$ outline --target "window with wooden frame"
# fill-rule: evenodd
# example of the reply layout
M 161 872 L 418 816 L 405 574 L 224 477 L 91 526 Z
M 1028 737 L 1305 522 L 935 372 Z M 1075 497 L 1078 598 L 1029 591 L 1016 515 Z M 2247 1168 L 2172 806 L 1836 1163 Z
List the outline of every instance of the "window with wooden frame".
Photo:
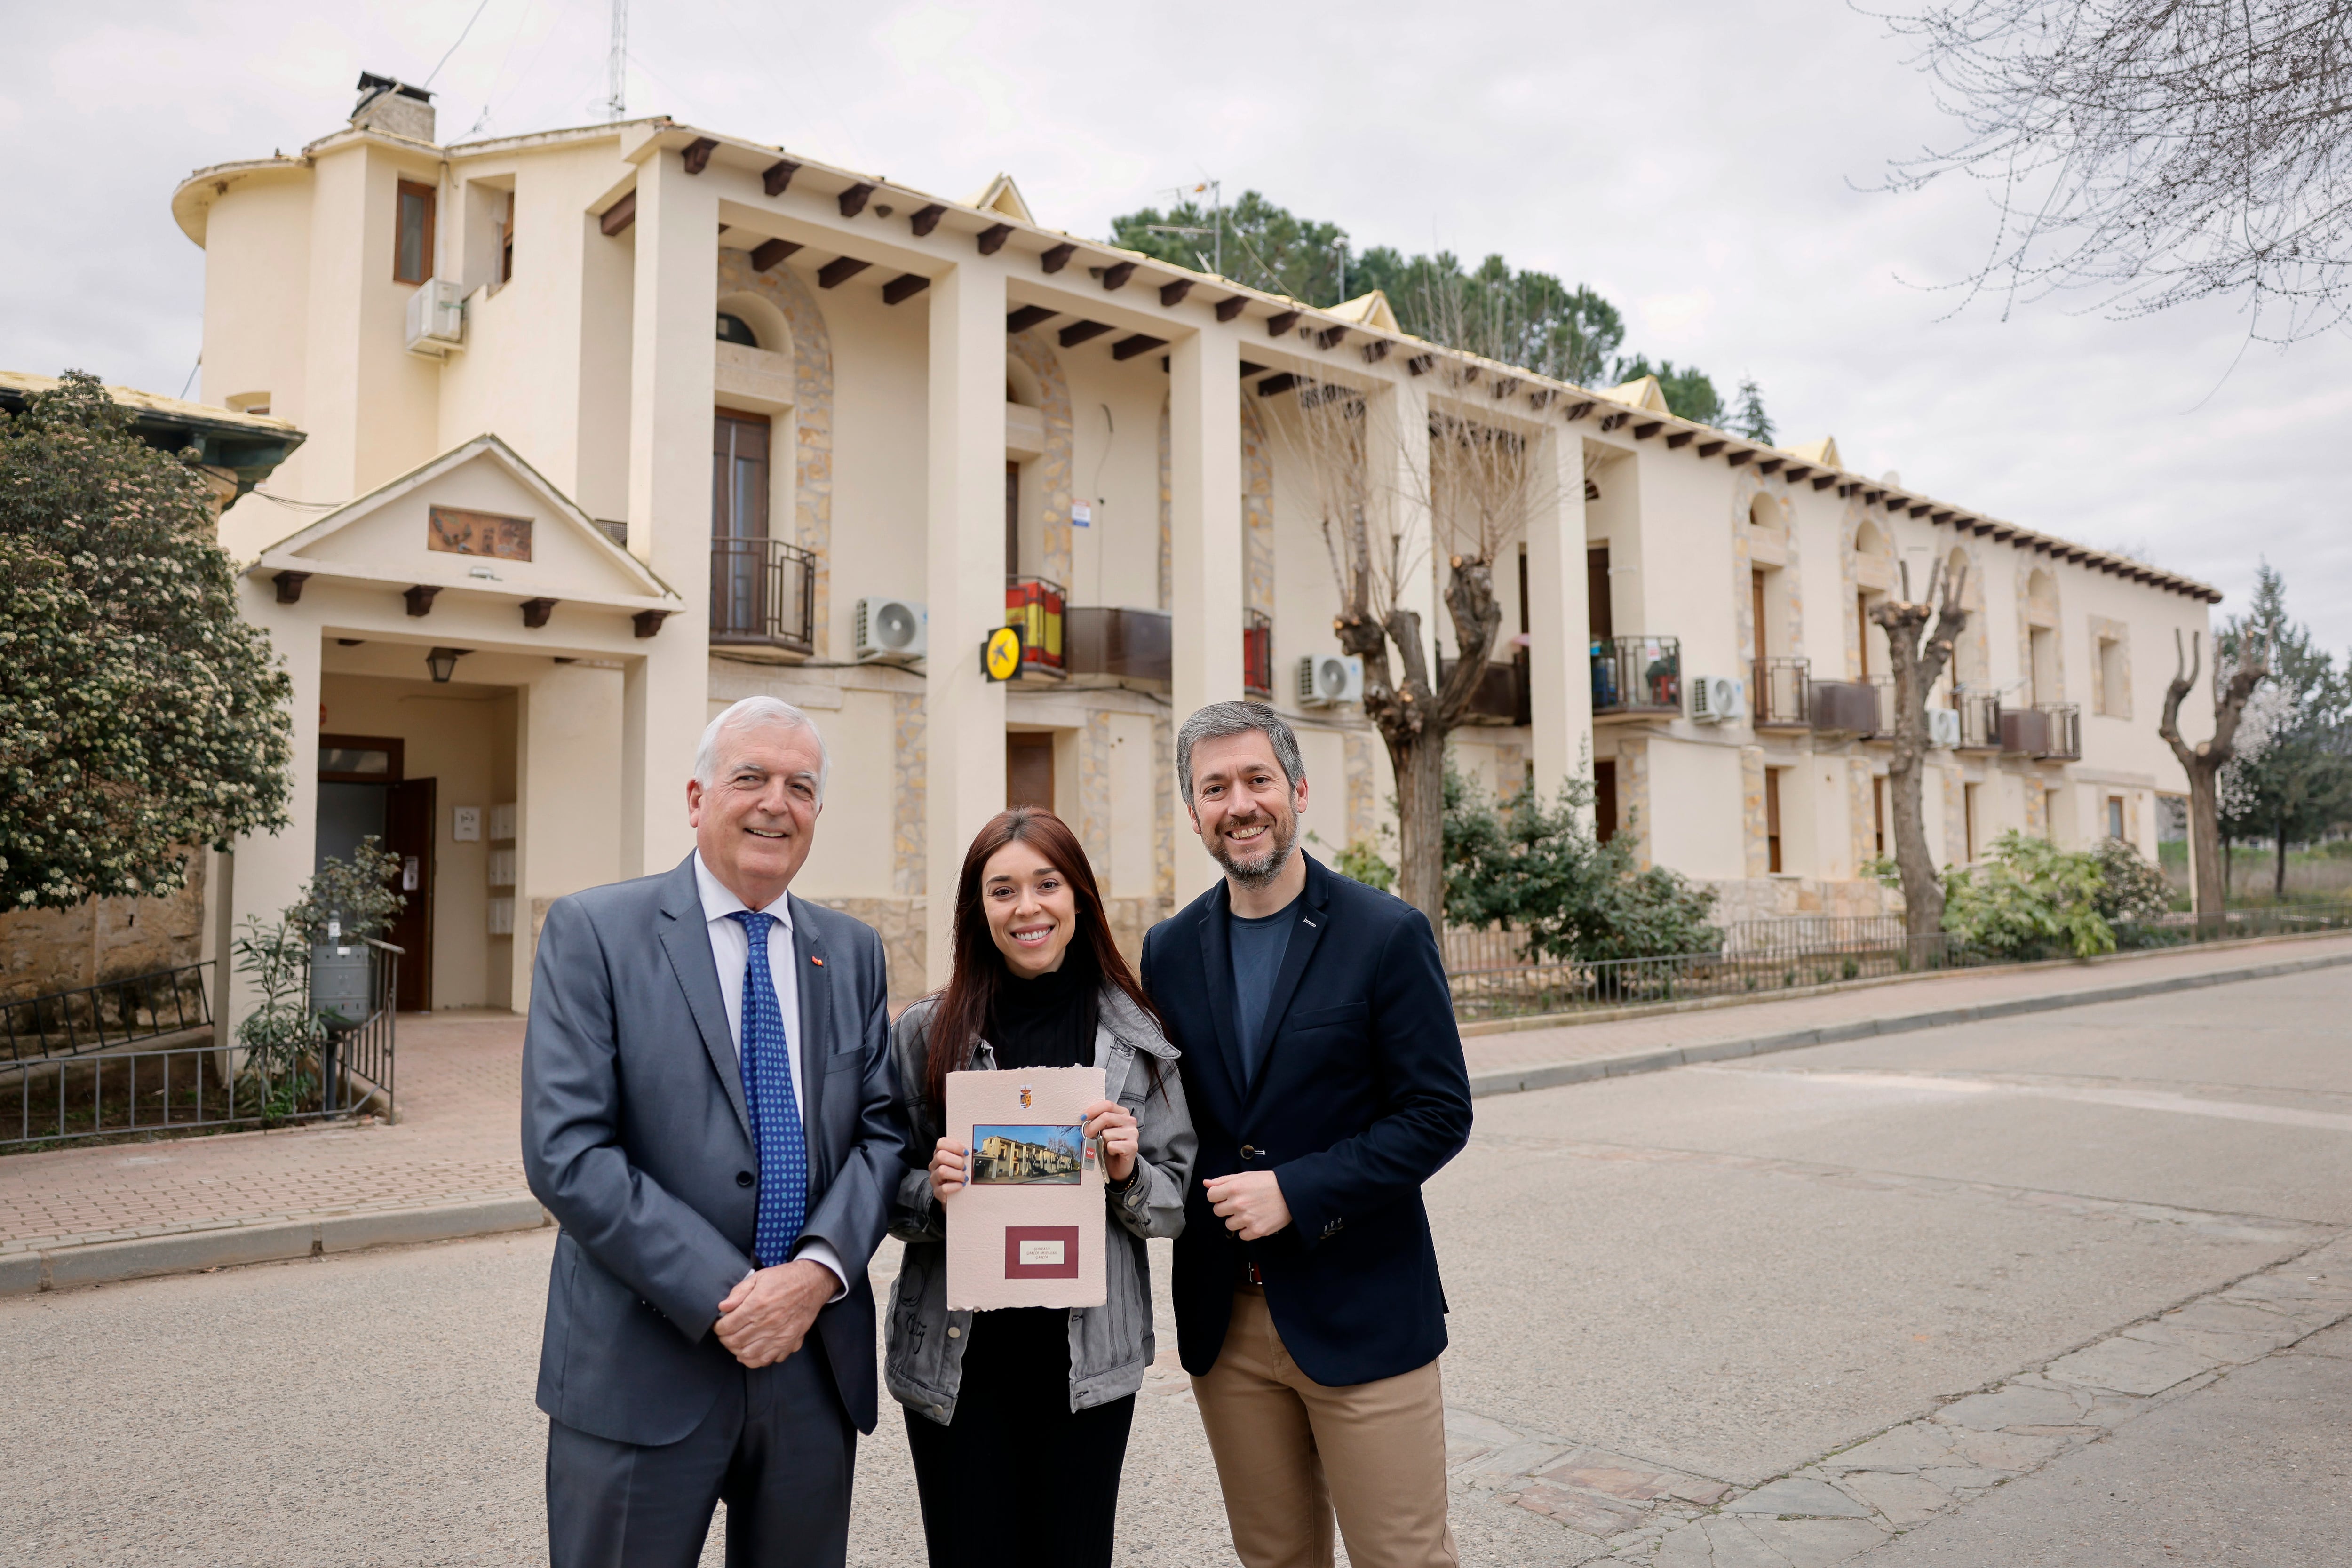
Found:
M 1783 860 L 1781 826 L 1781 776 L 1784 769 L 1768 768 L 1764 770 L 1763 787 L 1768 873 L 1778 875 L 1783 873 Z
M 498 268 L 498 281 L 502 285 L 512 280 L 514 273 L 515 195 L 509 191 L 505 197 L 503 216 L 499 227 L 499 246 Z
M 434 259 L 437 196 L 433 186 L 402 179 L 397 187 L 394 282 L 420 285 L 431 279 Z

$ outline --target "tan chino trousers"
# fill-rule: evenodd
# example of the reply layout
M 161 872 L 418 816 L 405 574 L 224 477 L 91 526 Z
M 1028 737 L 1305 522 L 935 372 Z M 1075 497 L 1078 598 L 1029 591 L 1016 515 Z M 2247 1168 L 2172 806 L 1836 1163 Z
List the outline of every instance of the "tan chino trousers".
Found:
M 1442 1385 L 1436 1362 L 1398 1376 L 1358 1385 L 1325 1386 L 1313 1382 L 1291 1362 L 1274 1323 L 1261 1287 L 1238 1288 L 1220 1358 L 1208 1374 L 1192 1379 L 1194 1394 L 1218 1470 L 1235 1550 L 1244 1568 L 1332 1568 L 1334 1511 L 1354 1568 L 1459 1568 L 1448 1521 Z

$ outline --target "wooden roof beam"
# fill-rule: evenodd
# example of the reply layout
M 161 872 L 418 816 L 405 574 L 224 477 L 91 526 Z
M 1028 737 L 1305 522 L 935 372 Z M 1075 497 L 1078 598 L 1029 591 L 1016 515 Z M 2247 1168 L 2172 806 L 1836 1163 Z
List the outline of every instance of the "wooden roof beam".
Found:
M 770 238 L 756 247 L 749 254 L 755 272 L 767 272 L 803 247 L 801 243 L 779 238 Z
M 1072 348 L 1113 331 L 1109 324 L 1086 321 L 1081 321 L 1061 330 L 1058 335 L 1059 345 L 1064 348 Z
M 1702 458 L 1711 458 L 1722 451 L 1727 443 L 1720 439 L 1715 439 L 1699 444 L 1696 449 L 1696 455 Z
M 1363 345 L 1360 352 L 1363 359 L 1368 364 L 1381 363 L 1392 350 L 1394 345 L 1391 340 L 1378 339 Z
M 1774 473 L 1783 466 L 1785 459 L 1776 457 L 1764 458 L 1757 463 L 1758 473 L 1768 475 Z
M 1668 434 L 1665 445 L 1671 449 L 1677 449 L 1688 444 L 1694 439 L 1695 432 L 1688 430 L 1678 430 Z
M 1292 373 L 1283 372 L 1267 377 L 1257 384 L 1256 390 L 1260 397 L 1273 396 L 1290 390 L 1298 384 L 1299 378 Z
M 1124 287 L 1130 279 L 1137 269 L 1139 264 L 1131 260 L 1115 263 L 1101 269 L 1099 276 L 1103 289 L 1107 291 L 1115 291 Z
M 1221 322 L 1230 322 L 1240 315 L 1248 302 L 1248 296 L 1234 295 L 1219 301 L 1214 309 L 1216 320 Z
M 1066 242 L 1050 248 L 1041 254 L 1039 258 L 1042 270 L 1050 275 L 1056 273 L 1064 268 L 1076 254 L 1076 247 L 1075 243 Z
M 860 215 L 877 188 L 874 183 L 861 182 L 853 184 L 839 195 L 837 204 L 840 215 L 845 218 L 853 218 Z
M 1406 368 L 1411 375 L 1417 377 L 1425 374 L 1435 365 L 1435 355 L 1431 353 L 1422 353 L 1406 360 Z
M 1007 334 L 1020 332 L 1051 319 L 1060 312 L 1049 308 L 1034 304 L 1021 307 L 1007 315 Z
M 1291 331 L 1300 318 L 1301 312 L 1294 310 L 1278 312 L 1267 319 L 1267 330 L 1270 337 L 1280 337 Z
M 1580 421 L 1588 416 L 1596 405 L 1590 399 L 1578 402 L 1564 409 L 1564 420 L 1570 422 Z
M 928 288 L 930 279 L 924 275 L 908 273 L 901 275 L 884 286 L 882 294 L 886 305 L 895 306 Z
M 1649 421 L 1633 427 L 1632 433 L 1636 440 L 1646 439 L 1655 435 L 1664 427 L 1662 421 Z
M 763 170 L 761 177 L 765 195 L 772 198 L 781 195 L 788 188 L 792 179 L 802 166 L 797 161 L 781 160 Z
M 1326 350 L 1335 348 L 1346 338 L 1349 329 L 1343 325 L 1335 325 L 1318 331 L 1315 340 L 1318 347 Z
M 1166 346 L 1169 340 L 1144 334 L 1134 334 L 1121 340 L 1113 345 L 1112 353 L 1115 361 L 1125 361 Z
M 978 251 L 982 256 L 992 255 L 1002 248 L 1013 231 L 1010 223 L 998 223 L 982 231 L 976 237 Z
M 1736 468 L 1748 462 L 1758 455 L 1753 449 L 1741 449 L 1727 453 L 1726 459 L 1727 465 Z
M 636 191 L 633 188 L 625 193 L 600 216 L 600 230 L 605 237 L 614 237 L 627 229 L 635 222 L 636 201 Z
M 703 137 L 690 142 L 681 151 L 685 172 L 690 175 L 700 175 L 708 166 L 711 155 L 719 145 L 714 138 Z
M 1599 424 L 1599 429 L 1604 433 L 1613 432 L 1627 422 L 1632 416 L 1629 411 L 1618 410 L 1604 416 Z
M 1166 308 L 1172 308 L 1181 303 L 1189 294 L 1194 285 L 1195 280 L 1191 279 L 1180 279 L 1162 285 L 1160 290 L 1160 304 Z
M 819 268 L 817 276 L 822 288 L 830 289 L 868 268 L 872 264 L 865 259 L 844 256 L 836 258 Z
M 908 216 L 911 233 L 918 237 L 928 237 L 936 228 L 947 210 L 945 205 L 934 203 L 925 205 Z

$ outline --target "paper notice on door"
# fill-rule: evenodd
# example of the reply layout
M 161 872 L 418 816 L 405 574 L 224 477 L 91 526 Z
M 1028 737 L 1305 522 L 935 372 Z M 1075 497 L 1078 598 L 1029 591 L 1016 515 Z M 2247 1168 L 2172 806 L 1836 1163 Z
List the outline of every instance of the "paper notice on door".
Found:
M 946 1204 L 949 1308 L 980 1310 L 1018 1307 L 1062 1308 L 1103 1305 L 1107 1214 L 1098 1150 L 1083 1135 L 1083 1109 L 1105 1097 L 1105 1075 L 1098 1067 L 950 1073 L 947 1086 L 947 1127 L 968 1149 L 968 1184 Z

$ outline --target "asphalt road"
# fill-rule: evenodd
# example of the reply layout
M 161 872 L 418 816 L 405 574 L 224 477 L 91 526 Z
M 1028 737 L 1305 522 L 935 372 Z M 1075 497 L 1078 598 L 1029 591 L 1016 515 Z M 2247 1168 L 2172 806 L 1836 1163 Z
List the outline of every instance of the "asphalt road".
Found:
M 1480 1101 L 1474 1143 L 1430 1188 L 1454 1317 L 1445 1386 L 1454 1410 L 1744 1488 L 1771 1479 L 2160 1311 L 2310 1252 L 2352 1226 L 2352 971 L 2334 971 Z M 538 1563 L 544 1422 L 530 1403 L 550 1237 L 538 1233 L 0 1301 L 0 1370 L 12 1398 L 0 1435 L 0 1537 L 24 1563 L 226 1564 Z M 1884 1544 L 1823 1530 L 1811 1554 L 1667 1543 L 1659 1563 L 1809 1564 L 1861 1553 L 1866 1568 L 1964 1564 L 2339 1563 L 2352 1531 L 2352 1327 L 2337 1327 L 2237 1369 Z M 1230 1563 L 1209 1461 L 1180 1379 L 1160 1377 L 1139 1401 L 1122 1500 L 1122 1563 Z M 921 1562 L 903 1432 L 892 1409 L 861 1452 L 853 1563 Z M 1455 1521 L 1469 1563 L 1590 1561 L 1596 1541 L 1491 1497 L 1465 1495 Z

